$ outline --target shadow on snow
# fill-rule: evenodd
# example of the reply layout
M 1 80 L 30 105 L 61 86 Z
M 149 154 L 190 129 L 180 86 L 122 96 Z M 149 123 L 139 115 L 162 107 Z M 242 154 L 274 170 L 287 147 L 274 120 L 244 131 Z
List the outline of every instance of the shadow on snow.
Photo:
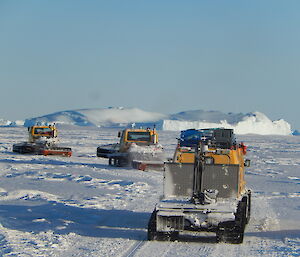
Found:
M 146 228 L 150 214 L 125 210 L 108 210 L 90 209 L 64 205 L 65 204 L 52 202 L 36 206 L 20 205 L 0 205 L 0 219 L 2 226 L 11 229 L 27 232 L 37 233 L 47 231 L 53 231 L 57 234 L 62 234 L 75 233 L 84 236 L 110 238 L 123 238 L 137 240 L 142 240 L 146 238 Z
M 42 159 L 21 160 L 20 159 L 16 160 L 12 159 L 2 159 L 1 158 L 0 163 L 20 164 L 32 164 L 49 165 L 68 166 L 72 165 L 75 166 L 86 166 L 94 168 L 99 168 L 108 169 L 111 167 L 109 166 L 104 164 L 90 163 L 85 163 L 68 161 L 64 161 L 49 159 L 46 160 Z
M 56 234 L 64 234 L 75 233 L 82 236 L 109 238 L 121 238 L 135 240 L 146 240 L 147 236 L 147 226 L 151 213 L 136 212 L 125 210 L 104 210 L 83 208 L 65 205 L 61 203 L 49 202 L 49 203 L 36 206 L 24 205 L 0 205 L 0 221 L 3 227 L 10 229 L 26 232 L 36 233 L 48 231 L 52 231 Z M 215 235 L 200 235 L 179 235 L 178 242 L 216 243 Z M 33 202 L 32 204 L 37 204 Z

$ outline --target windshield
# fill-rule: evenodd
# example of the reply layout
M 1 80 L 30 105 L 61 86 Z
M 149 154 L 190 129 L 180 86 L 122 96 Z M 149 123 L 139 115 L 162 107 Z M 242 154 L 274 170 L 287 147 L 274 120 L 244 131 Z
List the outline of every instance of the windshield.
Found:
M 127 140 L 130 141 L 139 141 L 150 142 L 151 140 L 150 132 L 128 132 L 127 135 Z
M 34 130 L 34 134 L 37 135 L 43 135 L 48 136 L 53 134 L 51 133 L 53 133 L 51 128 L 49 127 L 46 127 L 42 128 L 35 128 Z

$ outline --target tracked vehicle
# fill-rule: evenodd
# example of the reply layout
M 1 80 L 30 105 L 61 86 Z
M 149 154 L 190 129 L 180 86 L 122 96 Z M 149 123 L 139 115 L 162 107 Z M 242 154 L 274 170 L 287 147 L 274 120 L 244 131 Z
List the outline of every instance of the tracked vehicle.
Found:
M 133 167 L 141 170 L 152 169 L 163 169 L 163 151 L 162 147 L 158 142 L 158 132 L 154 129 L 138 129 L 128 128 L 118 132 L 118 136 L 120 139 L 119 143 L 98 146 L 97 151 L 97 156 L 103 158 L 107 158 L 109 165 L 117 166 L 121 167 L 128 166 L 133 166 Z
M 243 243 L 244 229 L 250 218 L 251 204 L 251 191 L 246 188 L 246 183 L 244 179 L 244 167 L 250 165 L 250 161 L 243 158 L 246 153 L 246 148 L 244 144 L 237 144 L 232 129 L 218 129 L 209 129 L 182 131 L 178 146 L 176 149 L 173 160 L 165 163 L 164 174 L 164 194 L 162 199 L 156 206 L 152 214 L 148 224 L 148 240 L 175 240 L 189 233 L 212 232 L 216 233 L 216 242 L 237 243 Z
M 58 155 L 71 157 L 72 153 L 71 148 L 67 147 L 62 147 L 57 145 L 57 129 L 55 125 L 43 126 L 36 125 L 34 126 L 28 127 L 28 142 L 24 142 L 13 145 L 13 152 L 24 154 L 28 154 L 49 155 Z

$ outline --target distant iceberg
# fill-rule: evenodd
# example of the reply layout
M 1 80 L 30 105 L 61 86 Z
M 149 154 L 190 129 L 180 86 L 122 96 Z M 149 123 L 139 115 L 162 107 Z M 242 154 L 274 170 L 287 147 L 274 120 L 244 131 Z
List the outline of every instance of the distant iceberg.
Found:
M 291 133 L 296 136 L 300 136 L 300 132 L 297 130 L 295 130 Z
M 24 126 L 29 126 L 38 123 L 52 123 L 82 126 L 92 126 L 109 128 L 116 127 L 127 127 L 134 123 L 136 127 L 153 127 L 154 124 L 157 129 L 164 130 L 178 131 L 193 128 L 197 129 L 204 128 L 221 127 L 234 129 L 236 134 L 257 134 L 266 135 L 270 134 L 279 135 L 292 135 L 291 125 L 283 119 L 273 121 L 268 118 L 265 114 L 258 112 L 244 114 L 240 113 L 223 113 L 219 111 L 211 111 L 197 110 L 181 112 L 175 114 L 167 115 L 153 112 L 149 112 L 136 108 L 110 107 L 108 108 L 71 110 L 67 111 L 58 112 L 26 120 Z
M 39 122 L 40 123 L 52 123 L 73 125 L 82 126 L 112 127 L 125 127 L 129 124 L 138 122 L 141 123 L 147 122 L 156 121 L 163 119 L 168 116 L 159 113 L 143 111 L 143 110 L 137 108 L 109 107 L 110 108 L 88 109 L 70 110 L 66 111 L 58 112 L 52 114 L 25 120 L 25 126 L 29 126 Z
M 291 127 L 289 123 L 283 120 L 272 121 L 265 115 L 259 112 L 254 112 L 242 117 L 240 121 L 231 124 L 226 120 L 222 120 L 219 122 L 197 121 L 192 121 L 164 120 L 162 126 L 162 130 L 185 130 L 191 128 L 199 129 L 202 128 L 215 128 L 219 127 L 228 128 L 234 129 L 235 133 L 240 135 L 245 134 L 254 134 L 267 135 L 271 134 L 276 135 L 291 135 Z
M 0 119 L 0 127 L 11 127 L 22 126 L 24 125 L 24 121 L 20 120 L 13 121 L 2 119 Z

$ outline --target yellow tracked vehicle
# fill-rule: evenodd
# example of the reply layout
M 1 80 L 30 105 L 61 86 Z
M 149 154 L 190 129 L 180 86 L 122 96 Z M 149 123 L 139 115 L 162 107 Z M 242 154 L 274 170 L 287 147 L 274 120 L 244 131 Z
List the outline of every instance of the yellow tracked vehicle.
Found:
M 122 130 L 124 131 L 119 131 L 118 136 L 120 139 L 119 143 L 99 146 L 97 149 L 97 156 L 103 158 L 109 158 L 109 165 L 120 166 L 120 167 L 132 165 L 135 168 L 143 170 L 150 168 L 159 169 L 163 168 L 162 153 L 162 146 L 158 142 L 158 132 L 154 129 L 137 129 L 130 128 Z
M 72 153 L 71 148 L 57 146 L 57 129 L 55 125 L 43 126 L 36 125 L 34 126 L 28 127 L 28 142 L 24 142 L 13 145 L 13 152 L 24 154 L 29 153 L 33 154 L 46 155 L 59 155 L 71 157 Z
M 181 132 L 181 136 L 172 161 L 165 163 L 164 186 L 164 193 L 163 198 L 156 206 L 149 221 L 148 228 L 148 240 L 174 240 L 191 232 L 215 232 L 217 242 L 242 243 L 244 234 L 244 229 L 250 218 L 251 202 L 251 191 L 246 188 L 246 183 L 244 177 L 244 167 L 250 165 L 250 160 L 243 160 L 246 153 L 246 146 L 242 143 L 237 143 L 234 136 L 232 129 L 215 128 L 217 129 L 188 130 Z

